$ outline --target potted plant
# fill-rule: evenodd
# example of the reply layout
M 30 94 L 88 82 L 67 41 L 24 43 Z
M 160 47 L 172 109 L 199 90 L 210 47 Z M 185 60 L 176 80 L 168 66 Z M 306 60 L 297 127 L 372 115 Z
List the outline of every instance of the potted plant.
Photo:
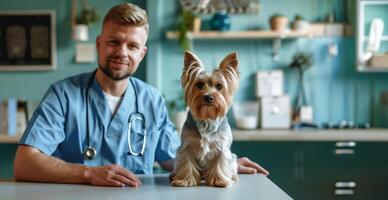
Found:
M 271 29 L 271 30 L 279 32 L 283 32 L 287 30 L 288 26 L 288 18 L 283 15 L 279 14 L 275 14 L 271 16 L 269 21 Z
M 99 18 L 99 16 L 96 9 L 94 8 L 89 8 L 85 6 L 84 6 L 80 13 L 77 17 L 76 19 L 76 23 L 73 31 L 73 38 L 76 40 L 83 41 L 87 41 L 89 38 L 89 27 L 92 23 L 96 22 Z
M 191 44 L 188 33 L 189 31 L 198 32 L 200 29 L 201 23 L 201 19 L 190 11 L 186 10 L 182 10 L 178 30 L 179 28 L 179 41 L 180 45 L 183 50 L 190 50 L 191 48 Z
M 309 22 L 305 20 L 304 19 L 301 15 L 297 14 L 297 16 L 296 14 L 294 20 L 291 24 L 291 26 L 292 30 L 299 31 L 306 31 L 309 27 Z
M 304 83 L 304 75 L 305 71 L 311 67 L 314 61 L 313 62 L 313 57 L 311 53 L 305 52 L 296 52 L 293 57 L 293 59 L 289 67 L 293 69 L 297 69 L 299 76 L 298 86 L 297 97 L 294 108 L 293 119 L 293 121 L 299 121 L 300 117 L 300 112 L 301 108 L 308 105 L 307 99 L 306 97 Z

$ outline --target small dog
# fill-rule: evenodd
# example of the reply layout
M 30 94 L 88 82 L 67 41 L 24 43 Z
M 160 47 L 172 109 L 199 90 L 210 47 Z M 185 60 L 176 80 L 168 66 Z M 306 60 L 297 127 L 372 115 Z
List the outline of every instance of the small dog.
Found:
M 232 140 L 232 133 L 226 117 L 226 114 L 232 102 L 233 93 L 237 90 L 239 81 L 238 62 L 236 53 L 231 53 L 223 59 L 218 68 L 214 70 L 211 74 L 204 71 L 204 67 L 200 59 L 193 53 L 186 51 L 185 53 L 183 73 L 181 79 L 184 92 L 184 99 L 189 108 L 188 116 L 182 131 L 182 144 L 178 150 L 174 165 L 174 170 L 170 177 L 171 185 L 176 186 L 194 186 L 200 184 L 203 179 L 208 186 L 226 187 L 237 181 L 237 156 L 230 151 Z

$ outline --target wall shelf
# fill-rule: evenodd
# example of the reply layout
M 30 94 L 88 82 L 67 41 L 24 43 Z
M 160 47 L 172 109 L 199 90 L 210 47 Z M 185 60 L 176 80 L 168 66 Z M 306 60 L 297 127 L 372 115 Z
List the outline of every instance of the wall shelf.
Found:
M 309 32 L 307 31 L 302 31 L 304 32 L 298 31 L 279 32 L 271 31 L 230 31 L 226 32 L 214 31 L 202 31 L 200 32 L 188 32 L 188 38 L 193 39 L 281 39 L 290 38 L 309 37 Z M 166 38 L 169 39 L 178 39 L 179 37 L 179 32 L 177 31 L 168 31 L 166 34 Z
M 6 134 L 2 133 L 0 133 L 0 144 L 14 144 L 18 143 L 22 135 L 20 134 L 18 134 L 14 136 L 10 136 Z
M 308 29 L 301 31 L 287 30 L 289 31 L 280 32 L 268 30 L 258 30 L 236 31 L 206 31 L 188 32 L 188 38 L 191 39 L 254 39 L 285 39 L 289 38 L 322 37 L 336 37 L 351 36 L 353 35 L 351 26 L 347 24 L 339 23 L 311 23 Z M 179 31 L 166 31 L 166 39 L 179 39 Z

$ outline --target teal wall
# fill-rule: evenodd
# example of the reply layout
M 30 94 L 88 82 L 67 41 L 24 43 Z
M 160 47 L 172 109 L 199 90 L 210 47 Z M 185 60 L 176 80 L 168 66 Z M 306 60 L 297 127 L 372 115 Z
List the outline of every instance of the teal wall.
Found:
M 75 50 L 76 42 L 71 39 L 71 25 L 70 18 L 72 5 L 70 0 L 16 0 L 12 1 L 0 1 L 0 10 L 53 10 L 56 12 L 57 64 L 57 69 L 53 71 L 25 72 L 0 72 L 0 97 L 4 98 L 13 97 L 39 101 L 47 89 L 50 84 L 57 80 L 63 79 L 68 76 L 84 72 L 92 71 L 97 66 L 96 63 L 79 64 L 74 62 Z M 102 19 L 105 13 L 114 5 L 129 1 L 117 0 L 104 1 L 100 0 L 89 0 L 89 6 L 97 8 L 100 14 L 100 20 L 91 26 L 90 31 L 90 38 L 88 42 L 94 43 L 96 36 L 100 33 Z M 142 79 L 145 78 L 145 66 L 144 61 L 136 75 Z M 145 2 L 141 0 L 134 0 L 132 1 L 141 7 L 145 8 Z M 78 9 L 81 9 L 81 1 L 78 0 Z
M 381 73 L 364 73 L 356 72 L 355 59 L 355 41 L 354 36 L 342 37 L 308 38 L 283 40 L 278 61 L 274 61 L 271 56 L 272 40 L 195 40 L 193 50 L 200 57 L 208 69 L 212 69 L 217 66 L 224 56 L 233 51 L 237 51 L 239 60 L 241 75 L 240 88 L 235 97 L 235 101 L 254 100 L 254 73 L 259 70 L 272 69 L 283 69 L 285 73 L 284 90 L 294 99 L 296 93 L 297 79 L 297 74 L 287 67 L 290 62 L 294 53 L 298 50 L 304 50 L 312 52 L 315 58 L 315 63 L 307 72 L 305 77 L 308 102 L 314 107 L 314 117 L 317 122 L 332 122 L 336 123 L 342 120 L 353 121 L 357 123 L 370 122 L 373 126 L 388 127 L 388 121 L 386 113 L 388 109 L 379 103 L 380 92 L 388 89 L 388 84 L 387 74 Z M 148 70 L 160 72 L 147 75 L 147 80 L 152 80 L 152 83 L 161 89 L 168 99 L 172 99 L 179 94 L 180 90 L 178 86 L 182 68 L 183 58 L 183 53 L 178 44 L 177 40 L 167 40 L 164 35 L 165 31 L 175 29 L 179 16 L 179 8 L 176 0 L 161 0 L 156 2 L 151 13 L 155 18 L 153 23 L 157 24 L 157 33 L 149 45 L 155 51 L 152 57 L 157 59 L 147 61 Z M 231 15 L 232 30 L 241 30 L 257 28 L 268 29 L 268 18 L 274 13 L 281 13 L 291 18 L 296 14 L 300 14 L 310 21 L 323 20 L 328 12 L 334 12 L 338 22 L 348 22 L 354 25 L 355 17 L 355 1 L 334 0 L 330 1 L 312 0 L 295 0 L 291 1 L 277 0 L 261 0 L 259 15 Z M 339 52 L 337 57 L 330 57 L 327 52 L 330 43 L 337 43 Z M 211 16 L 202 16 L 205 22 Z
M 204 64 L 210 68 L 215 67 L 222 58 L 231 51 L 237 51 L 240 63 L 241 78 L 239 90 L 235 97 L 236 101 L 250 100 L 254 99 L 254 72 L 265 69 L 285 69 L 285 92 L 294 97 L 296 92 L 296 83 L 297 77 L 295 72 L 286 68 L 296 50 L 307 50 L 313 52 L 315 59 L 315 64 L 306 74 L 306 83 L 309 103 L 314 106 L 315 118 L 318 122 L 337 122 L 341 120 L 351 120 L 357 122 L 369 122 L 377 126 L 388 126 L 388 121 L 383 114 L 387 109 L 379 103 L 380 91 L 388 89 L 387 80 L 387 75 L 383 73 L 359 73 L 355 71 L 355 45 L 354 37 L 309 38 L 287 40 L 283 40 L 278 62 L 274 61 L 271 56 L 272 40 L 207 40 L 195 41 L 193 49 L 203 60 Z M 56 71 L 30 72 L 0 72 L 0 98 L 15 97 L 36 100 L 40 100 L 50 83 L 68 76 L 82 72 L 90 71 L 95 68 L 96 63 L 80 64 L 74 63 L 75 43 L 71 38 L 70 21 L 71 1 L 49 0 L 15 0 L 15 1 L 0 1 L 0 10 L 34 10 L 51 9 L 56 11 L 57 51 L 57 67 Z M 168 0 L 148 1 L 137 0 L 131 1 L 148 10 L 151 25 L 148 55 L 136 75 L 159 88 L 169 101 L 180 93 L 179 78 L 181 74 L 183 54 L 176 40 L 167 40 L 164 35 L 165 31 L 174 29 L 178 23 L 180 7 L 177 0 Z M 337 21 L 348 21 L 354 25 L 355 1 L 331 0 L 293 0 L 292 2 L 283 0 L 261 0 L 259 14 L 247 15 L 232 15 L 232 30 L 257 29 L 255 28 L 268 29 L 268 17 L 274 13 L 281 13 L 291 18 L 296 14 L 300 14 L 310 21 L 323 20 L 329 12 L 335 13 Z M 112 0 L 114 1 L 88 0 L 90 5 L 97 8 L 103 16 L 111 6 L 126 1 Z M 330 43 L 338 44 L 339 53 L 338 57 L 328 57 L 327 48 Z M 94 41 L 101 28 L 100 21 L 92 26 L 90 43 Z M 211 16 L 202 16 L 206 23 Z

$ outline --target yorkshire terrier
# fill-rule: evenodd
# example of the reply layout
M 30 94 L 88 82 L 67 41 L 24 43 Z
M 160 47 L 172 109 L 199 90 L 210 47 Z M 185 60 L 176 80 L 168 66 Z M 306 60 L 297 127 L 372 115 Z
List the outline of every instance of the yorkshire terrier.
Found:
M 211 73 L 205 72 L 203 64 L 199 58 L 193 53 L 186 50 L 184 60 L 184 68 L 181 78 L 185 101 L 189 109 L 188 115 L 183 128 L 181 136 L 182 143 L 178 150 L 174 165 L 174 169 L 170 177 L 171 185 L 181 187 L 198 185 L 204 183 L 210 186 L 222 187 L 226 187 L 237 181 L 237 156 L 231 152 L 230 148 L 232 143 L 232 133 L 226 115 L 232 101 L 233 94 L 237 89 L 239 85 L 239 77 L 237 56 L 235 52 L 230 54 L 223 59 L 218 68 Z

